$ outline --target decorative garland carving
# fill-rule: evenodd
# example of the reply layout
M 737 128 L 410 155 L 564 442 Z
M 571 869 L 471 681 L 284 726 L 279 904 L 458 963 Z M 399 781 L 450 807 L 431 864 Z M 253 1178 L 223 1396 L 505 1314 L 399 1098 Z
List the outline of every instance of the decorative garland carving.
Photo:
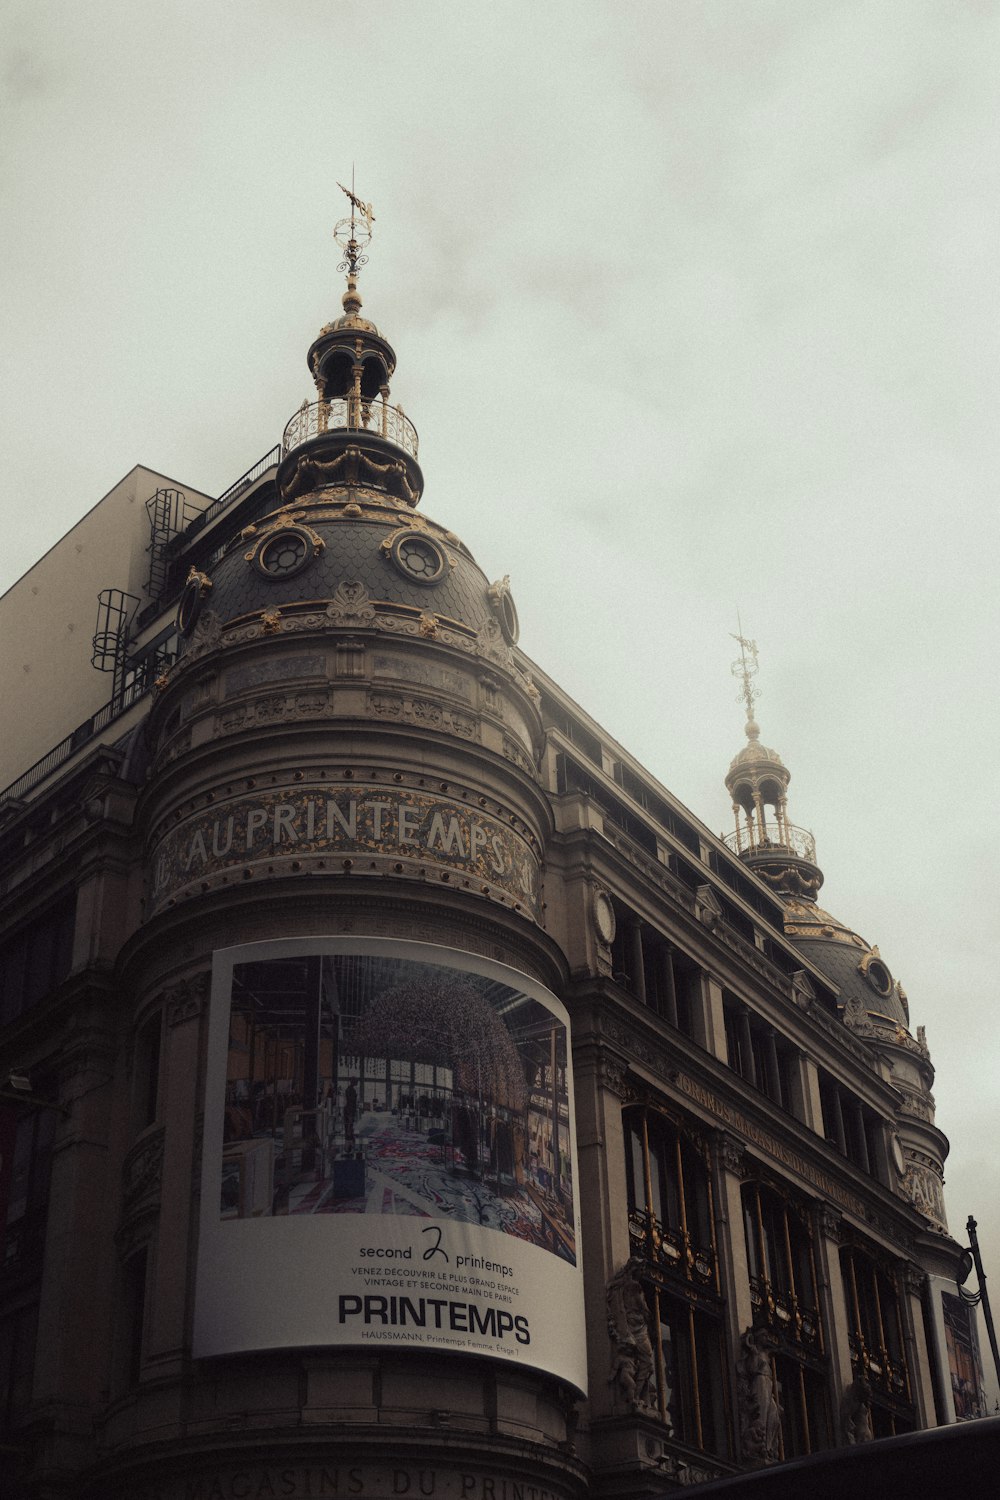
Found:
M 203 971 L 164 991 L 163 998 L 165 1006 L 168 1026 L 173 1027 L 199 1017 L 206 1006 L 210 990 L 211 977 L 209 971 Z

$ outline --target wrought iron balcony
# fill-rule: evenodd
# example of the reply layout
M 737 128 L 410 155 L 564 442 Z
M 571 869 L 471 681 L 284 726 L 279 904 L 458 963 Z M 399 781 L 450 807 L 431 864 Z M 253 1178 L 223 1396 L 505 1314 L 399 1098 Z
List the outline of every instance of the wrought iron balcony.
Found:
M 416 460 L 418 451 L 418 439 L 416 429 L 401 409 L 380 400 L 367 401 L 352 396 L 329 401 L 323 400 L 309 404 L 305 402 L 285 426 L 282 444 L 284 456 L 308 441 L 329 432 L 340 431 L 366 432 L 389 442 Z
M 763 827 L 763 833 L 757 824 L 742 827 L 724 837 L 725 845 L 738 854 L 755 853 L 766 854 L 773 850 L 779 853 L 786 853 L 816 863 L 816 849 L 814 837 L 809 831 L 788 823 L 766 822 Z

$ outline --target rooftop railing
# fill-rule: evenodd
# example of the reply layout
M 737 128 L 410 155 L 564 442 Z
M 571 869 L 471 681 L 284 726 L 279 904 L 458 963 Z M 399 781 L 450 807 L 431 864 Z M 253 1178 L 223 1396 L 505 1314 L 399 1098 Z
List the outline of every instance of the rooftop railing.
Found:
M 285 455 L 309 440 L 328 432 L 341 430 L 367 432 L 385 439 L 416 459 L 418 451 L 418 438 L 416 429 L 400 408 L 380 400 L 367 402 L 351 396 L 330 401 L 320 401 L 302 405 L 285 427 L 282 446 Z
M 773 850 L 790 854 L 815 863 L 816 849 L 814 837 L 809 831 L 788 823 L 765 822 L 762 832 L 758 825 L 744 827 L 724 836 L 724 844 L 738 854 L 755 853 L 766 853 Z

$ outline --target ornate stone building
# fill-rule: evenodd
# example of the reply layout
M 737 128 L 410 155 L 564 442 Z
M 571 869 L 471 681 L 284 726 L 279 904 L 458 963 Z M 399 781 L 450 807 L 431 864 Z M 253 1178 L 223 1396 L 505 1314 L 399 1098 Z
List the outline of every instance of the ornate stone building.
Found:
M 812 841 L 786 819 L 787 771 L 752 722 L 728 776 L 737 833 L 721 842 L 522 653 L 510 583 L 483 574 L 464 540 L 418 509 L 424 486 L 413 424 L 389 398 L 396 354 L 362 309 L 356 281 L 360 224 L 350 230 L 344 315 L 323 328 L 308 352 L 316 394 L 289 421 L 282 443 L 217 501 L 136 470 L 0 601 L 16 682 L 17 750 L 0 803 L 0 1495 L 26 1497 L 434 1496 L 442 1500 L 547 1500 L 656 1493 L 810 1451 L 955 1420 L 975 1404 L 975 1348 L 947 1296 L 960 1252 L 947 1232 L 940 1188 L 947 1143 L 934 1123 L 929 1052 L 884 959 L 816 903 L 821 881 Z M 91 655 L 113 693 L 65 643 L 83 592 L 102 603 Z M 32 687 L 51 658 L 61 712 L 31 745 Z

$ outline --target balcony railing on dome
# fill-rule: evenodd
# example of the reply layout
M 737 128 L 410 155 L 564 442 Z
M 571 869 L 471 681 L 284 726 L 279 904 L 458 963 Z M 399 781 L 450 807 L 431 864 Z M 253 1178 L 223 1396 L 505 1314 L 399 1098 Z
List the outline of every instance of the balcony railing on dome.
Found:
M 762 826 L 748 821 L 746 825 L 724 836 L 724 841 L 727 847 L 739 854 L 752 853 L 766 853 L 773 850 L 790 854 L 815 863 L 816 857 L 815 841 L 811 832 L 789 823 L 766 822 Z
M 381 400 L 367 401 L 351 396 L 333 400 L 304 403 L 287 424 L 283 436 L 283 451 L 286 455 L 309 440 L 330 431 L 342 430 L 367 432 L 385 439 L 416 459 L 418 450 L 417 430 L 400 409 Z

